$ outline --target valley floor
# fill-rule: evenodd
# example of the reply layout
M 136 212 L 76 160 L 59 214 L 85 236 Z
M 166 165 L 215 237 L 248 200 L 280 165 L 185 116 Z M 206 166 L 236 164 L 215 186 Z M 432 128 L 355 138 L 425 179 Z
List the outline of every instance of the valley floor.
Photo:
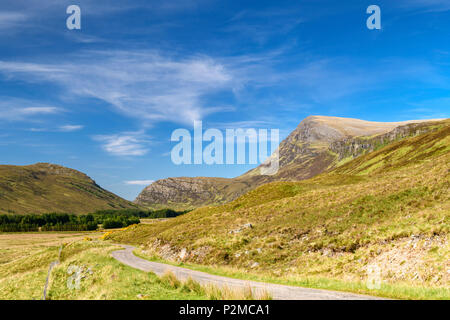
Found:
M 53 268 L 48 286 L 47 299 L 54 300 L 65 300 L 84 299 L 95 300 L 152 299 L 157 300 L 176 299 L 207 299 L 211 297 L 196 284 L 186 285 L 170 279 L 159 278 L 154 274 L 141 271 L 122 264 L 111 257 L 110 252 L 121 248 L 108 243 L 97 241 L 99 233 L 61 233 L 48 233 L 0 234 L 0 300 L 39 300 L 43 298 L 43 292 L 50 264 L 58 259 L 59 247 L 63 246 L 61 252 L 60 263 Z

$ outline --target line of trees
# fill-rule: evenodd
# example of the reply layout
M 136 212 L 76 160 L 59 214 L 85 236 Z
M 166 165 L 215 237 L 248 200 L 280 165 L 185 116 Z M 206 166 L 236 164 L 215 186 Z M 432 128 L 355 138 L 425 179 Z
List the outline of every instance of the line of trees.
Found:
M 162 218 L 168 218 L 175 217 L 185 213 L 189 211 L 177 211 L 170 209 L 163 209 L 154 211 L 150 210 L 130 209 L 121 209 L 117 210 L 111 209 L 109 210 L 100 210 L 93 213 L 96 223 L 101 224 L 104 229 L 121 228 L 126 227 L 132 224 L 138 224 L 141 218 L 147 218 L 151 219 Z
M 39 227 L 43 231 L 88 231 L 97 229 L 97 224 L 93 215 L 92 214 L 82 215 L 78 215 L 63 213 L 51 213 L 45 214 L 36 215 L 38 214 L 24 215 L 0 215 L 0 232 L 24 232 L 39 231 Z
M 180 212 L 169 209 L 165 209 L 154 211 L 150 210 L 130 209 L 121 209 L 119 210 L 102 210 L 92 213 L 83 215 L 79 215 L 63 213 L 36 214 L 26 215 L 0 215 L 0 232 L 23 232 L 44 231 L 89 231 L 96 230 L 100 224 L 105 229 L 119 228 L 126 227 L 132 224 L 139 224 L 141 218 L 167 218 L 174 217 L 186 213 L 187 211 Z

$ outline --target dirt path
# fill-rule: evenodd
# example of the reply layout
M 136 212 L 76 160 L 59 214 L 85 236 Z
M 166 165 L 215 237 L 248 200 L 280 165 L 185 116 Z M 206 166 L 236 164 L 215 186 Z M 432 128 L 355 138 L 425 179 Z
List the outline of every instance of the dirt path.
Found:
M 244 280 L 229 278 L 183 268 L 155 262 L 151 262 L 135 256 L 132 251 L 137 248 L 127 245 L 120 245 L 126 250 L 120 250 L 112 252 L 112 256 L 119 261 L 134 268 L 147 272 L 151 271 L 158 275 L 162 275 L 169 270 L 176 275 L 179 280 L 187 280 L 189 277 L 203 285 L 208 284 L 212 284 L 221 287 L 226 286 L 234 289 L 251 287 L 255 293 L 265 290 L 270 293 L 273 299 L 278 300 L 371 300 L 380 298 L 368 296 L 349 293 L 298 287 L 266 283 Z

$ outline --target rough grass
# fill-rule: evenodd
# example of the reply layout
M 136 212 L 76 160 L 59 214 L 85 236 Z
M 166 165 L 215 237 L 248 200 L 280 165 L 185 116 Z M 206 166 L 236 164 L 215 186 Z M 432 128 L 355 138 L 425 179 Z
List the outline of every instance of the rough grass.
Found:
M 202 285 L 190 278 L 183 282 L 176 278 L 176 277 L 172 272 L 168 271 L 160 278 L 160 282 L 171 288 L 178 289 L 187 292 L 194 292 L 200 295 L 205 296 L 210 300 L 271 300 L 272 298 L 269 292 L 265 291 L 261 291 L 255 292 L 249 287 L 242 289 L 231 288 L 227 286 L 220 287 L 210 284 L 206 285 Z
M 152 273 L 146 273 L 121 264 L 110 256 L 110 251 L 121 248 L 109 244 L 90 241 L 77 241 L 64 246 L 61 257 L 61 263 L 53 269 L 49 283 L 47 299 L 57 300 L 62 299 L 196 299 L 207 299 L 206 293 L 179 288 L 170 287 Z M 57 260 L 58 252 L 58 246 L 39 250 L 27 257 L 18 259 L 0 266 L 0 300 L 35 299 L 42 299 L 43 290 L 50 262 Z M 70 289 L 67 285 L 71 275 L 68 271 L 70 266 L 77 266 L 82 268 L 82 276 L 79 289 Z
M 86 237 L 90 237 L 95 238 L 102 234 L 98 232 L 27 232 L 25 233 L 0 233 L 0 265 L 22 258 L 24 258 L 44 249 L 50 247 L 58 246 L 62 244 L 84 239 Z
M 411 290 L 410 297 L 448 296 L 449 278 L 449 253 L 448 234 L 450 226 L 450 125 L 444 125 L 438 130 L 399 141 L 351 161 L 332 171 L 302 182 L 282 182 L 266 184 L 225 205 L 214 207 L 201 208 L 183 216 L 151 225 L 136 226 L 124 232 L 113 233 L 107 238 L 117 241 L 139 245 L 148 256 L 157 255 L 167 260 L 222 267 L 233 267 L 276 279 L 286 276 L 302 278 L 324 278 L 330 281 L 365 282 L 367 266 L 373 263 L 381 264 L 385 285 L 400 285 Z M 403 241 L 416 241 L 415 238 L 426 243 L 425 247 L 436 246 L 441 249 L 432 252 L 434 257 L 404 246 Z M 390 262 L 389 254 L 394 257 L 403 256 L 415 263 L 411 266 L 400 261 Z M 408 297 L 408 293 L 398 293 L 400 297 Z M 252 228 L 241 228 L 248 223 L 252 224 Z M 436 294 L 426 293 L 435 290 Z M 393 268 L 398 263 L 401 267 Z
M 168 261 L 154 255 L 150 257 L 139 250 L 135 254 L 140 257 L 148 260 L 172 265 L 221 276 L 229 277 L 239 279 L 263 282 L 312 288 L 330 290 L 349 292 L 395 299 L 423 299 L 448 300 L 450 293 L 450 289 L 445 287 L 430 288 L 416 285 L 406 282 L 399 282 L 395 284 L 388 283 L 384 281 L 379 289 L 368 289 L 366 281 L 330 279 L 318 276 L 309 276 L 307 277 L 296 274 L 285 274 L 276 276 L 266 273 L 256 271 L 249 273 L 248 270 L 231 266 L 217 266 L 219 265 L 208 266 L 189 263 Z
M 51 262 L 58 260 L 60 246 L 62 245 L 60 263 L 52 270 L 47 293 L 47 299 L 54 300 L 92 299 L 96 300 L 111 299 L 146 299 L 164 300 L 189 299 L 217 299 L 221 300 L 242 299 L 271 299 L 265 291 L 257 294 L 247 290 L 234 290 L 226 287 L 222 288 L 210 285 L 203 286 L 191 279 L 183 282 L 178 280 L 173 274 L 169 273 L 159 278 L 155 274 L 143 272 L 121 264 L 110 256 L 110 252 L 122 248 L 103 242 L 94 241 L 82 234 L 74 234 L 70 235 L 54 233 L 55 234 L 37 234 L 31 237 L 27 234 L 16 234 L 2 235 L 2 246 L 15 246 L 17 250 L 27 251 L 28 254 L 19 254 L 13 257 L 7 262 L 0 265 L 0 300 L 15 300 L 19 299 L 30 300 L 38 300 L 42 298 L 48 270 Z M 67 283 L 76 284 L 71 277 L 73 273 L 69 272 L 72 268 L 80 268 L 81 276 L 78 288 L 70 288 Z M 79 240 L 82 236 L 87 240 Z

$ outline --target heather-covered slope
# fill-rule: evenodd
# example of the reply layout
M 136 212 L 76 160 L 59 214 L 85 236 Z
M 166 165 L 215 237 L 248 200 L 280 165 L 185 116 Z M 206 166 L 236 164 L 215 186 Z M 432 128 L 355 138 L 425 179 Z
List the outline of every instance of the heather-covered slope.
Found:
M 87 213 L 102 209 L 109 209 L 132 208 L 138 206 L 115 195 L 99 186 L 90 178 L 86 175 L 78 171 L 57 165 L 44 163 L 33 164 L 35 165 L 23 166 L 0 165 L 0 214 L 5 213 L 14 213 L 18 214 L 35 213 L 61 212 L 68 213 Z
M 167 207 L 184 210 L 209 205 L 216 205 L 226 203 L 235 199 L 241 195 L 265 183 L 276 181 L 298 181 L 310 178 L 344 163 L 360 155 L 374 150 L 387 143 L 422 132 L 429 130 L 431 126 L 429 122 L 415 121 L 384 123 L 345 118 L 317 116 L 310 116 L 302 121 L 299 125 L 279 146 L 279 165 L 280 169 L 276 175 L 270 176 L 260 174 L 261 165 L 237 178 L 231 179 L 199 177 L 195 178 L 171 178 L 159 180 L 144 189 L 135 201 L 137 204 L 153 208 Z
M 402 283 L 427 287 L 444 288 L 450 285 L 449 273 L 450 247 L 448 241 L 450 226 L 450 120 L 434 124 L 431 131 L 400 140 L 350 161 L 334 170 L 300 182 L 278 182 L 266 184 L 225 205 L 214 207 L 201 208 L 183 216 L 157 224 L 137 226 L 126 231 L 112 234 L 110 239 L 140 245 L 149 256 L 156 254 L 166 259 L 211 265 L 229 266 L 275 277 L 321 277 L 349 281 L 364 281 L 367 277 L 367 267 L 373 265 L 380 266 L 383 281 L 390 283 Z

